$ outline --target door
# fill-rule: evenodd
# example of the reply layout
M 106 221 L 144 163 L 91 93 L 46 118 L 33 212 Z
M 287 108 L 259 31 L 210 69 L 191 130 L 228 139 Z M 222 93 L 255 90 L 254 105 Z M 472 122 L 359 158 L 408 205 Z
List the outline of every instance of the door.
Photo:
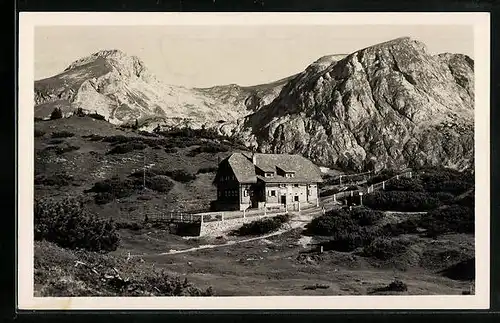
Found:
M 286 195 L 282 195 L 281 198 L 281 204 L 286 205 Z

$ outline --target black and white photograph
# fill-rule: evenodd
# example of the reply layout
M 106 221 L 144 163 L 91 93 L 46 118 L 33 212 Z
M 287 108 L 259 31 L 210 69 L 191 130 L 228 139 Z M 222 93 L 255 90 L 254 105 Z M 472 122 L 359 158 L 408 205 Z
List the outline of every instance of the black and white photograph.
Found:
M 30 308 L 354 308 L 488 308 L 489 293 L 489 19 L 487 14 L 341 14 L 284 14 L 28 13 L 20 17 L 19 150 L 19 302 Z

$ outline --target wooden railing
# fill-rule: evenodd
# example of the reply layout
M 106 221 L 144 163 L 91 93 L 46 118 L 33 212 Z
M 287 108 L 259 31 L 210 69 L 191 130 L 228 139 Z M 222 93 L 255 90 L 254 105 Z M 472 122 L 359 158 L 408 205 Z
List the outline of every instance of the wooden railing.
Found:
M 372 193 L 376 191 L 383 190 L 385 189 L 385 185 L 393 181 L 398 180 L 403 177 L 412 178 L 412 169 L 407 169 L 401 172 L 394 176 L 386 180 L 376 183 L 372 184 L 366 188 L 354 190 L 348 190 L 340 192 L 335 193 L 329 196 L 321 197 L 322 203 L 336 202 L 343 199 L 347 197 L 359 196 L 359 193 L 367 194 Z

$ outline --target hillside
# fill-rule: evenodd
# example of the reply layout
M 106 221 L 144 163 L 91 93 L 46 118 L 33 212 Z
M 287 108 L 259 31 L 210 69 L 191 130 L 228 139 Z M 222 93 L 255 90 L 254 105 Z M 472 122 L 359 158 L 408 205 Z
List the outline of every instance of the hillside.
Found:
M 444 54 L 433 56 L 428 54 L 423 44 L 408 38 L 400 38 L 357 51 L 341 59 L 323 60 L 322 64 L 314 63 L 287 83 L 274 101 L 236 123 L 231 127 L 222 130 L 245 139 L 251 145 L 263 152 L 281 153 L 285 152 L 300 153 L 322 164 L 352 169 L 381 168 L 399 168 L 408 166 L 439 165 L 460 169 L 472 165 L 474 152 L 474 85 L 473 60 L 464 55 Z
M 211 124 L 221 121 L 233 121 L 256 110 L 276 97 L 286 80 L 279 81 L 254 87 L 240 87 L 235 85 L 219 86 L 206 89 L 190 88 L 165 84 L 154 76 L 140 59 L 117 50 L 104 50 L 71 63 L 61 74 L 35 82 L 35 117 L 47 118 L 55 107 L 60 107 L 67 116 L 78 108 L 103 115 L 112 124 L 127 124 L 139 119 L 144 129 L 151 129 L 158 125 L 178 126 L 183 123 L 193 127 L 199 127 L 203 124 Z

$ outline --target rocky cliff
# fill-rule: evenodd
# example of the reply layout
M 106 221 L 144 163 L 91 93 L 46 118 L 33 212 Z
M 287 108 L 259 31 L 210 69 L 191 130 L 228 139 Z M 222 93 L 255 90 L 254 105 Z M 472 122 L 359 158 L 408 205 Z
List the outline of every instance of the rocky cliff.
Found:
M 413 166 L 427 164 L 463 168 L 473 164 L 474 146 L 474 91 L 473 60 L 464 55 L 445 54 L 434 56 L 429 54 L 422 43 L 406 38 L 401 38 L 360 50 L 340 59 L 324 59 L 314 63 L 286 84 L 279 95 L 269 104 L 234 124 L 221 130 L 243 138 L 262 152 L 285 153 L 300 153 L 322 164 L 354 169 Z
M 155 124 L 176 125 L 180 123 L 197 128 L 203 124 L 209 125 L 221 121 L 233 121 L 245 116 L 273 100 L 285 84 L 286 80 L 255 87 L 241 87 L 236 85 L 218 86 L 207 89 L 188 88 L 165 84 L 157 79 L 146 67 L 140 59 L 117 50 L 107 50 L 98 52 L 74 62 L 58 75 L 35 82 L 35 117 L 47 118 L 55 107 L 60 107 L 67 114 L 79 108 L 105 116 L 108 121 L 115 124 L 129 123 L 139 119 L 145 128 L 154 128 Z

